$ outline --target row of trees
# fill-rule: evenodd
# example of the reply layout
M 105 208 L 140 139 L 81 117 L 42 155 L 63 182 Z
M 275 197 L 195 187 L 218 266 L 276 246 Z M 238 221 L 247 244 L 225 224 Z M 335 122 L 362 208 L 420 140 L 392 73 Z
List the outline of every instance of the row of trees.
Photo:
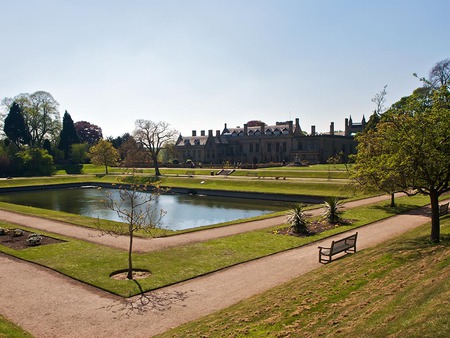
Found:
M 411 195 L 419 193 L 429 196 L 432 212 L 431 241 L 438 242 L 440 238 L 439 207 L 439 196 L 449 191 L 450 169 L 450 58 L 436 64 L 431 70 L 428 78 L 420 78 L 424 85 L 417 89 L 409 96 L 402 98 L 388 109 L 384 109 L 383 105 L 385 101 L 386 87 L 373 99 L 378 109 L 374 112 L 365 130 L 357 136 L 358 143 L 354 166 L 352 168 L 352 179 L 366 190 L 373 189 L 381 190 L 391 195 L 391 206 L 395 206 L 394 193 L 401 192 Z
M 21 94 L 13 98 L 5 98 L 2 102 L 4 109 L 7 113 L 3 121 L 3 130 L 6 137 L 0 144 L 0 176 L 17 176 L 50 175 L 54 164 L 83 164 L 90 160 L 96 164 L 105 165 L 106 174 L 108 166 L 119 164 L 129 167 L 154 165 L 157 175 L 160 175 L 159 165 L 163 152 L 166 156 L 165 160 L 174 156 L 173 149 L 176 133 L 167 122 L 156 122 L 145 120 L 137 120 L 135 129 L 132 135 L 127 133 L 120 137 L 103 139 L 102 131 L 100 127 L 85 121 L 74 122 L 66 110 L 61 123 L 58 109 L 59 105 L 50 93 L 40 91 L 32 94 Z

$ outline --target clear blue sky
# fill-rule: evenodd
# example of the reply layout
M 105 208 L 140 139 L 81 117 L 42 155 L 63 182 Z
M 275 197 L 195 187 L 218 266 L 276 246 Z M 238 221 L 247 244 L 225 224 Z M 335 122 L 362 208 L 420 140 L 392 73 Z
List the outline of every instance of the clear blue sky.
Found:
M 350 115 L 356 121 L 369 116 L 375 107 L 370 99 L 387 84 L 387 103 L 392 104 L 421 84 L 411 73 L 426 76 L 434 63 L 450 57 L 449 0 L 352 0 L 198 0 L 121 0 L 0 0 L 0 78 L 0 98 L 42 90 L 50 92 L 60 104 L 61 117 L 66 109 L 75 121 L 86 120 L 102 127 L 105 136 L 116 136 L 133 131 L 136 118 L 165 121 L 184 135 L 189 135 L 192 130 L 221 130 L 226 122 L 231 128 L 257 118 L 269 124 L 298 117 L 303 129 L 309 131 L 312 124 L 318 131 L 327 131 L 332 120 L 336 129 L 344 129 L 344 119 Z

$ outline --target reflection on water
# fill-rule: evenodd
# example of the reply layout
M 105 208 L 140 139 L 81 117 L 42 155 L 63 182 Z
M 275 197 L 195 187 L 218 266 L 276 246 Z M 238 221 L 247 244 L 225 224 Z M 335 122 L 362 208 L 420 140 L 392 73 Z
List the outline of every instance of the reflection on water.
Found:
M 155 205 L 159 209 L 164 209 L 167 213 L 163 219 L 163 227 L 173 230 L 180 230 L 257 216 L 285 209 L 286 207 L 277 202 L 235 198 L 176 194 L 167 194 L 160 196 Z M 39 191 L 19 192 L 0 194 L 0 201 L 66 212 L 91 217 L 112 220 L 120 220 L 115 212 L 106 208 L 102 202 L 107 192 L 113 194 L 115 199 L 119 200 L 119 191 L 115 189 L 98 189 L 94 187 L 86 187 L 88 188 L 58 189 Z

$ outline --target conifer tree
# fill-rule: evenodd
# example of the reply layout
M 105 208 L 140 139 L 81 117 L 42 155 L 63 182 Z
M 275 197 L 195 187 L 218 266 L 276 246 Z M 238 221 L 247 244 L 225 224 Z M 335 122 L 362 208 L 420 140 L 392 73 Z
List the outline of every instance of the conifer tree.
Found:
M 29 132 L 23 115 L 20 106 L 14 101 L 11 107 L 9 113 L 5 119 L 4 124 L 4 131 L 9 140 L 15 144 L 19 148 L 25 144 L 29 144 L 31 140 L 31 136 Z
M 74 144 L 80 143 L 73 121 L 69 113 L 66 110 L 63 119 L 63 123 L 58 146 L 58 149 L 64 151 L 64 158 L 68 160 L 71 156 L 71 146 Z

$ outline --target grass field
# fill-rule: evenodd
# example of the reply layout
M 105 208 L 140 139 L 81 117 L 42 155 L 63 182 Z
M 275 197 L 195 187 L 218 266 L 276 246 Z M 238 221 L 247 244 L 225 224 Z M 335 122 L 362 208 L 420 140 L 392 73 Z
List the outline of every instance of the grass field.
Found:
M 442 223 L 443 242 L 436 245 L 429 242 L 429 225 L 421 227 L 371 249 L 366 250 L 337 261 L 295 279 L 290 282 L 241 302 L 236 305 L 167 332 L 158 337 L 326 337 L 419 337 L 442 338 L 450 336 L 449 306 L 450 298 L 450 218 L 448 215 Z
M 443 243 L 436 245 L 429 245 L 429 225 L 378 248 L 367 250 L 324 267 L 287 284 L 201 320 L 181 327 L 162 336 L 165 337 L 193 337 L 284 336 L 288 337 L 311 336 L 383 337 L 387 336 L 430 337 L 447 337 L 450 332 L 446 310 L 450 298 L 449 281 L 449 261 L 450 219 L 447 215 L 442 222 Z M 395 209 L 388 208 L 385 203 L 348 210 L 344 217 L 354 221 L 351 226 L 339 227 L 315 237 L 303 238 L 273 235 L 283 226 L 170 249 L 154 253 L 134 255 L 135 267 L 152 270 L 152 278 L 141 283 L 144 290 L 149 290 L 190 278 L 228 266 L 292 248 L 429 203 L 428 197 L 398 198 L 399 206 Z M 126 266 L 126 255 L 123 251 L 51 234 L 46 234 L 66 240 L 65 243 L 31 248 L 19 251 L 0 246 L 2 252 L 47 266 L 69 276 L 106 290 L 126 297 L 140 292 L 134 283 L 109 279 L 109 274 Z M 345 180 L 314 177 L 317 181 L 309 181 L 297 176 L 287 176 L 286 180 L 274 179 L 285 174 L 285 168 L 273 168 L 264 170 L 274 172 L 274 176 L 259 179 L 242 175 L 235 178 L 205 177 L 188 178 L 182 173 L 171 173 L 163 178 L 167 185 L 193 187 L 209 187 L 213 189 L 299 193 L 313 189 L 336 196 L 336 192 L 345 191 Z M 118 175 L 63 175 L 50 178 L 0 180 L 0 187 L 92 181 L 105 182 L 116 182 Z M 47 212 L 39 209 L 32 212 L 43 217 L 55 218 L 81 225 L 91 221 L 75 215 Z M 28 337 L 26 333 L 0 316 L 0 337 Z M 317 173 L 328 173 L 329 166 L 317 167 Z M 3 222 L 0 227 L 17 227 Z M 304 169 L 292 169 L 295 175 Z M 29 213 L 26 209 L 18 211 Z
M 283 236 L 274 234 L 274 230 L 280 230 L 283 226 L 260 230 L 198 243 L 176 247 L 160 251 L 133 255 L 134 267 L 152 271 L 152 278 L 142 280 L 141 286 L 143 290 L 151 290 L 224 268 L 229 266 L 300 246 L 334 234 L 340 233 L 371 222 L 391 216 L 399 212 L 416 208 L 427 203 L 426 198 L 419 196 L 414 197 L 398 199 L 399 206 L 394 209 L 386 207 L 386 202 L 352 209 L 345 212 L 343 217 L 354 220 L 351 225 L 337 227 L 314 236 L 304 237 Z M 126 268 L 127 257 L 124 251 L 62 236 L 41 232 L 39 233 L 66 240 L 64 243 L 28 248 L 24 250 L 16 250 L 0 245 L 0 251 L 28 261 L 47 266 L 68 276 L 125 297 L 137 294 L 141 291 L 133 281 L 117 281 L 109 278 L 110 273 Z M 16 226 L 2 222 L 0 227 L 16 227 Z

